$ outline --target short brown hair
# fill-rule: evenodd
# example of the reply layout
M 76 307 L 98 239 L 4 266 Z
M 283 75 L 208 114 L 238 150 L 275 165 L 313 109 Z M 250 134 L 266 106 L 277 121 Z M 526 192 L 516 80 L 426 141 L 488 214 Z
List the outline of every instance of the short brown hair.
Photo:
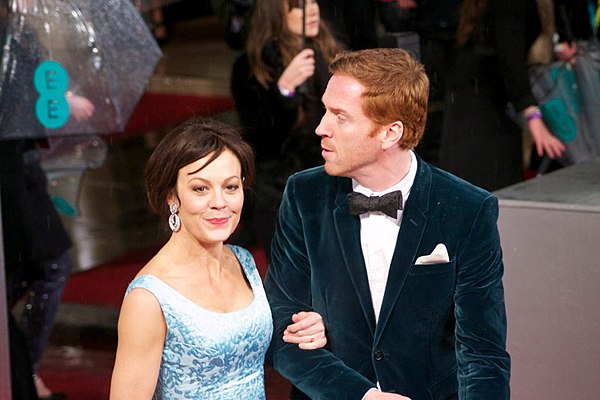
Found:
M 214 120 L 203 118 L 195 118 L 180 125 L 167 134 L 154 150 L 146 164 L 145 171 L 145 180 L 149 202 L 152 209 L 163 218 L 169 216 L 169 208 L 167 204 L 168 195 L 175 194 L 178 173 L 181 168 L 213 153 L 212 157 L 205 165 L 209 164 L 226 150 L 230 150 L 240 162 L 244 189 L 248 189 L 253 185 L 255 173 L 254 158 L 254 153 L 251 147 L 241 137 L 237 129 L 232 126 Z
M 425 72 L 424 66 L 415 60 L 404 50 L 396 48 L 378 48 L 351 52 L 347 51 L 339 53 L 330 65 L 330 73 L 351 77 L 356 80 L 364 87 L 362 108 L 366 116 L 378 125 L 385 125 L 395 121 L 401 121 L 404 126 L 404 133 L 400 143 L 403 148 L 412 149 L 417 145 L 423 134 L 427 117 L 427 112 L 429 88 L 429 80 Z

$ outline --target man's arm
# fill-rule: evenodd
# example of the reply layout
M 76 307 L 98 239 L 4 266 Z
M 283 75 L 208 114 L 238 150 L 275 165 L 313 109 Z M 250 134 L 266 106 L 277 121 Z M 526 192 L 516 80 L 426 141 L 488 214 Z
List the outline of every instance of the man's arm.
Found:
M 474 220 L 471 231 L 458 255 L 459 266 L 455 296 L 456 340 L 460 399 L 484 398 L 490 400 L 509 399 L 510 358 L 506 350 L 506 316 L 502 280 L 503 266 L 499 235 L 497 227 L 498 209 L 498 200 L 490 195 L 482 204 Z
M 303 222 L 296 204 L 294 178 L 292 177 L 287 184 L 278 216 L 276 230 L 272 245 L 272 256 L 265 281 L 265 287 L 273 313 L 274 331 L 271 347 L 274 368 L 293 384 L 313 399 L 359 399 L 375 385 L 366 378 L 347 366 L 327 349 L 301 350 L 296 344 L 282 342 L 283 334 L 288 325 L 292 323 L 292 315 L 301 311 L 312 309 L 311 282 L 311 267 L 304 238 Z

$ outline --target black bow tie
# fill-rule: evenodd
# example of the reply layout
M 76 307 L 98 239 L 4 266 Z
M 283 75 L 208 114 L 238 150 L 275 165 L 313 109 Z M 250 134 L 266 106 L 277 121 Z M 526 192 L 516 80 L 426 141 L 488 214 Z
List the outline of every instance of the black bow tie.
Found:
M 348 194 L 349 199 L 350 213 L 353 215 L 359 215 L 368 212 L 379 211 L 393 218 L 397 218 L 397 211 L 402 209 L 402 194 L 400 190 L 388 193 L 382 196 L 371 196 L 369 197 L 357 192 L 352 192 Z

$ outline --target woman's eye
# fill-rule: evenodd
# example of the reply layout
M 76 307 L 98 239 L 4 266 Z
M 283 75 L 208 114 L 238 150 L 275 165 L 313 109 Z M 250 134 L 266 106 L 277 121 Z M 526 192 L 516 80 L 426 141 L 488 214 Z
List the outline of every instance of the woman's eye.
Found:
M 226 186 L 226 190 L 231 191 L 235 191 L 239 189 L 239 185 L 237 184 L 230 184 Z
M 208 190 L 209 189 L 205 186 L 199 186 L 192 189 L 196 192 L 204 192 Z

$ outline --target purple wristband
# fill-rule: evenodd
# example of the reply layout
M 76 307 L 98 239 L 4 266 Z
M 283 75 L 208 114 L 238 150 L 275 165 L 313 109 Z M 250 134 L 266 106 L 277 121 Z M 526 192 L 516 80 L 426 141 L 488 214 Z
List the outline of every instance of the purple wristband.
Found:
M 293 91 L 291 91 L 282 87 L 278 86 L 278 89 L 280 93 L 282 96 L 290 98 L 295 96 L 295 92 Z
M 527 121 L 530 121 L 534 119 L 541 119 L 542 117 L 542 113 L 539 111 L 535 111 L 526 116 Z

